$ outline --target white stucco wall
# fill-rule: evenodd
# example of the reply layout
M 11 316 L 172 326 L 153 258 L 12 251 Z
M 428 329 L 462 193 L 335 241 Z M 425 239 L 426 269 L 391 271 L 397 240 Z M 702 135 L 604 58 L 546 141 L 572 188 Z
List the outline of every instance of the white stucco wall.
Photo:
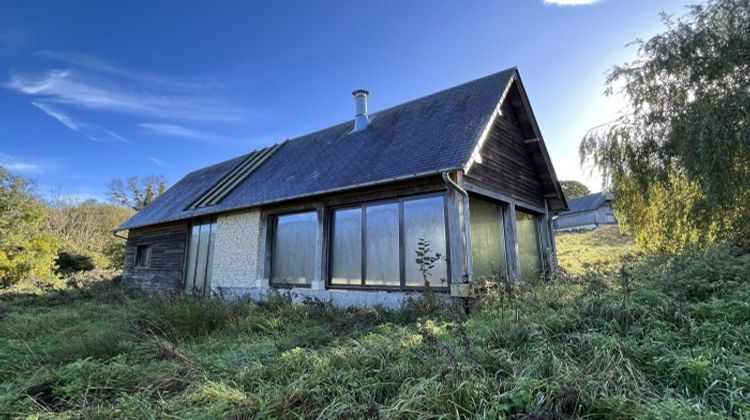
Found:
M 212 271 L 212 287 L 215 291 L 219 288 L 246 288 L 257 287 L 258 250 L 260 238 L 260 210 L 250 210 L 242 212 L 233 213 L 219 216 L 217 222 L 217 230 Z

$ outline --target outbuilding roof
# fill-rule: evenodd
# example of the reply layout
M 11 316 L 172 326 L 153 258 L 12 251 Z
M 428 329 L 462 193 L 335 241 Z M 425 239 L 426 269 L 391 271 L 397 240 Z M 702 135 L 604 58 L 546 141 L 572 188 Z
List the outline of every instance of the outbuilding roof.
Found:
M 283 142 L 257 167 L 250 172 L 217 202 L 207 206 L 193 206 L 202 198 L 255 152 L 232 159 L 189 173 L 150 204 L 121 225 L 118 230 L 129 229 L 303 197 L 385 183 L 461 169 L 469 162 L 473 151 L 492 116 L 498 109 L 504 93 L 514 80 L 520 81 L 515 67 L 488 76 L 374 113 L 366 129 L 352 133 L 353 121 L 348 121 L 316 132 Z M 554 179 L 555 191 L 564 209 L 565 203 L 558 182 Z M 544 148 L 546 171 L 554 178 L 554 171 Z
M 560 214 L 563 215 L 594 210 L 598 208 L 606 202 L 612 200 L 613 198 L 610 194 L 600 192 L 569 200 L 568 203 L 569 210 Z

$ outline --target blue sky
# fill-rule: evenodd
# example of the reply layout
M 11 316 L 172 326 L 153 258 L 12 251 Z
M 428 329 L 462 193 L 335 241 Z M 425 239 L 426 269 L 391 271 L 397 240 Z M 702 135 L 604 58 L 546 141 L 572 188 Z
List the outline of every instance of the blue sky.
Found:
M 612 66 L 634 58 L 635 49 L 625 45 L 637 38 L 648 38 L 662 28 L 657 13 L 685 14 L 685 1 L 622 0 L 556 0 L 450 1 L 410 1 L 253 2 L 247 1 L 186 2 L 176 1 L 85 2 L 32 1 L 0 3 L 0 164 L 34 180 L 41 194 L 61 193 L 80 198 L 103 198 L 110 178 L 163 173 L 172 184 L 189 171 L 289 138 L 353 118 L 352 89 L 369 88 L 372 112 L 512 66 L 518 66 L 560 179 L 579 179 L 598 190 L 599 179 L 587 176 L 578 166 L 577 144 L 588 129 L 613 118 L 622 101 L 604 96 L 604 73 Z M 584 4 L 560 5 L 554 2 Z

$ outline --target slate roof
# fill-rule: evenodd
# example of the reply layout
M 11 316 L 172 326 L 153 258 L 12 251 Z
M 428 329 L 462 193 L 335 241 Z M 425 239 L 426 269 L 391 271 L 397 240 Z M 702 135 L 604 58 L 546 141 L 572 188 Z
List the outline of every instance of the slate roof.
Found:
M 610 201 L 614 198 L 609 194 L 601 192 L 569 200 L 568 203 L 569 210 L 561 213 L 561 215 L 564 215 L 581 212 L 594 210 L 598 208 L 607 201 Z
M 352 133 L 353 121 L 349 121 L 284 142 L 260 167 L 256 169 L 216 205 L 192 209 L 188 207 L 244 159 L 247 155 L 228 160 L 190 173 L 150 204 L 121 225 L 120 230 L 128 229 L 242 208 L 345 189 L 388 182 L 459 169 L 469 161 L 472 151 L 500 100 L 505 88 L 518 72 L 514 67 L 476 80 L 371 114 L 371 122 L 365 130 Z

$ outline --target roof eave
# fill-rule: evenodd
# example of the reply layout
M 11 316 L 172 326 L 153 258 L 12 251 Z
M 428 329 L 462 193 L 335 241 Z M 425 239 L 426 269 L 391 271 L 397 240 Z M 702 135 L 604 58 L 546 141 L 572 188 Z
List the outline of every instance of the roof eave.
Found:
M 527 94 L 520 77 L 518 69 L 514 67 L 514 73 L 509 79 L 498 102 L 493 110 L 490 118 L 477 141 L 476 145 L 468 159 L 462 168 L 464 173 L 468 173 L 472 166 L 477 160 L 481 149 L 492 128 L 497 117 L 502 114 L 502 107 L 514 83 L 517 82 L 523 104 L 533 130 L 539 143 L 540 152 L 546 165 L 554 187 L 556 197 L 559 201 L 561 205 L 551 209 L 555 211 L 565 211 L 569 208 L 546 147 L 544 140 L 530 104 Z
M 122 231 L 135 229 L 186 220 L 199 216 L 224 213 L 243 210 L 305 198 L 317 197 L 338 192 L 349 191 L 357 189 L 393 183 L 435 175 L 439 175 L 446 172 L 458 171 L 464 169 L 460 166 L 428 171 L 373 181 L 355 184 L 347 186 L 328 189 L 306 194 L 301 194 L 272 200 L 268 200 L 250 204 L 223 208 L 213 212 L 209 211 L 190 214 L 161 220 L 157 223 L 148 223 L 125 227 L 122 225 L 113 231 L 114 233 Z

